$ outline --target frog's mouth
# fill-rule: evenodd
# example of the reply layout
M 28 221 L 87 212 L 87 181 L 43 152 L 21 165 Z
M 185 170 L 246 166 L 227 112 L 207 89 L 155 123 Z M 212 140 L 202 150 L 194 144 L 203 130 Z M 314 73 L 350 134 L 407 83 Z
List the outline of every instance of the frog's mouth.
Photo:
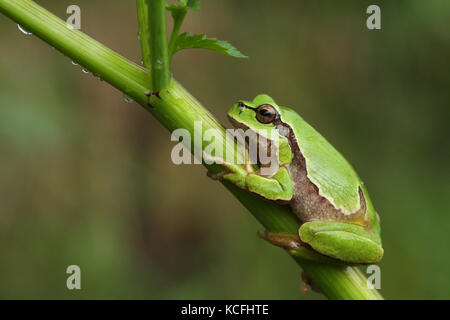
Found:
M 241 129 L 245 131 L 249 129 L 249 127 L 233 118 L 232 116 L 228 115 L 228 118 L 232 126 L 236 129 Z

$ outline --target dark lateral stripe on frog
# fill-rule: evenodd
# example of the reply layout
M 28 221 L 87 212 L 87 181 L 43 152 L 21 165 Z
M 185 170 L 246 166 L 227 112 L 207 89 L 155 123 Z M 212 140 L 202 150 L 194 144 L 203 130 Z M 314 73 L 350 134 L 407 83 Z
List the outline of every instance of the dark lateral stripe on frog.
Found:
M 299 217 L 303 222 L 318 220 L 325 221 L 336 221 L 347 222 L 366 227 L 368 222 L 365 218 L 367 207 L 364 195 L 360 186 L 358 188 L 360 203 L 360 209 L 351 214 L 345 214 L 334 206 L 329 200 L 319 194 L 319 188 L 308 178 L 306 164 L 305 160 L 298 145 L 295 135 L 289 125 L 283 123 L 283 125 L 289 128 L 289 133 L 288 137 L 291 148 L 295 154 L 291 163 L 290 171 L 295 190 L 291 205 Z

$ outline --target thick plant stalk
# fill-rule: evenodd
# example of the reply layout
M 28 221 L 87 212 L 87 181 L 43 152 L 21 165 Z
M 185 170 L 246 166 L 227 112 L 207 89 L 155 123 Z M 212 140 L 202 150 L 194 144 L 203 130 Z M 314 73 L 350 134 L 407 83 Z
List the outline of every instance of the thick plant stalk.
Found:
M 132 98 L 146 109 L 154 116 L 170 131 L 180 128 L 185 128 L 193 135 L 195 121 L 201 121 L 202 130 L 214 129 L 222 135 L 226 149 L 235 147 L 234 143 L 226 139 L 224 129 L 213 117 L 210 113 L 175 80 L 170 80 L 166 90 L 162 90 L 160 94 L 161 98 L 148 96 L 151 91 L 150 75 L 149 71 L 131 62 L 79 31 L 70 29 L 64 22 L 30 0 L 0 0 L 0 11 L 44 41 L 75 61 Z M 381 295 L 374 289 L 368 288 L 365 278 L 357 268 L 353 267 L 316 263 L 296 259 L 296 261 L 329 299 L 382 299 Z M 282 206 L 262 200 L 226 182 L 224 184 L 267 230 L 296 234 L 300 222 L 287 206 Z M 221 171 L 220 166 L 216 165 L 206 166 L 213 173 Z M 141 29 L 146 23 L 143 19 L 140 23 Z M 299 281 L 300 277 L 296 275 L 293 281 Z

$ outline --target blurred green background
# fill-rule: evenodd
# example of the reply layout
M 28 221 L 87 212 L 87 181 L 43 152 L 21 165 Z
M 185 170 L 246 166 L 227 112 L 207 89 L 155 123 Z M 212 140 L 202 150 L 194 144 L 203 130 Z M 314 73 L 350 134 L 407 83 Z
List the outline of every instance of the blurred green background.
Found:
M 175 166 L 170 159 L 170 134 L 139 105 L 124 102 L 121 93 L 71 64 L 70 60 L 35 37 L 22 34 L 8 17 L 0 17 L 0 298 L 203 298 L 296 299 L 323 298 L 319 293 L 299 293 L 300 269 L 284 252 L 258 239 L 255 232 L 261 227 L 238 201 L 219 184 L 207 178 L 205 169 L 198 165 Z M 450 90 L 450 2 L 445 0 L 363 1 L 274 1 L 204 0 L 200 11 L 188 15 L 183 30 L 228 40 L 248 56 L 244 61 L 211 52 L 192 50 L 177 54 L 173 61 L 173 73 L 177 79 L 227 126 L 226 111 L 238 99 L 251 99 L 262 91 L 271 95 L 281 104 L 293 107 L 344 154 L 364 179 L 381 219 L 385 255 L 381 263 L 381 293 L 388 299 L 450 299 L 450 210 L 448 204 L 450 197 Z M 81 7 L 83 31 L 135 62 L 140 61 L 134 0 L 110 1 L 102 0 L 36 1 L 65 20 L 67 5 L 76 3 Z M 82 291 L 66 289 L 66 267 L 72 264 L 80 265 L 82 273 Z M 381 6 L 382 30 L 368 30 L 366 9 L 371 3 Z

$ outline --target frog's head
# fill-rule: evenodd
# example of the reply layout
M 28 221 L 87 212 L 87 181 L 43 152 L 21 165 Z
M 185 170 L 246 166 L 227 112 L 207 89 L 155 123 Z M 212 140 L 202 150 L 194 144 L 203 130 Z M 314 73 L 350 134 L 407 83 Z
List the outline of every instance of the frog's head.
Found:
M 247 101 L 241 100 L 234 104 L 228 113 L 229 120 L 235 128 L 240 128 L 247 131 L 249 129 L 268 142 L 272 145 L 274 145 L 274 140 L 277 140 L 277 145 L 278 162 L 281 164 L 289 163 L 292 159 L 292 154 L 288 139 L 290 129 L 281 120 L 279 110 L 280 108 L 270 96 L 264 94 L 260 94 L 252 101 Z M 258 144 L 261 145 L 261 139 Z
M 272 98 L 267 95 L 260 94 L 252 101 L 246 101 L 240 100 L 228 111 L 228 116 L 233 126 L 245 129 L 250 129 L 256 132 L 260 129 L 266 131 L 275 130 L 275 124 L 279 119 L 278 107 Z

